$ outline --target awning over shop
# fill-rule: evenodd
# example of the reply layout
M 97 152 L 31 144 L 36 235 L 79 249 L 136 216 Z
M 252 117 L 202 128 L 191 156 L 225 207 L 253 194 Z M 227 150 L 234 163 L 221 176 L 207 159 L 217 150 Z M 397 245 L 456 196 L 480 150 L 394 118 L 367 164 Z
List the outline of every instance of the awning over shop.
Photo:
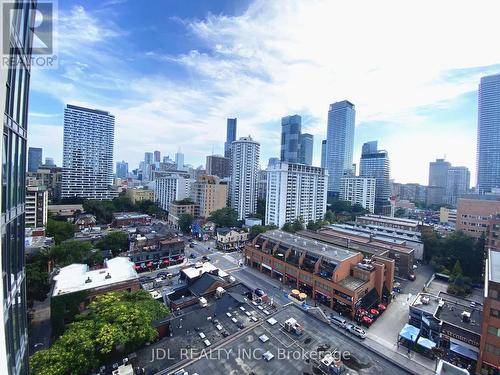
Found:
M 401 331 L 400 330 L 399 336 L 407 340 L 412 342 L 416 342 L 418 336 L 421 330 L 409 324 L 405 324 L 405 325 Z
M 263 267 L 269 270 L 271 270 L 273 269 L 269 266 L 263 263 L 262 262 L 262 267 Z
M 429 339 L 423 337 L 419 337 L 417 341 L 417 345 L 427 349 L 431 349 L 435 347 L 436 347 L 436 343 L 435 343 Z
M 454 343 L 450 343 L 450 350 L 460 355 L 473 360 L 477 362 L 478 356 L 478 352 L 475 351 L 464 346 Z

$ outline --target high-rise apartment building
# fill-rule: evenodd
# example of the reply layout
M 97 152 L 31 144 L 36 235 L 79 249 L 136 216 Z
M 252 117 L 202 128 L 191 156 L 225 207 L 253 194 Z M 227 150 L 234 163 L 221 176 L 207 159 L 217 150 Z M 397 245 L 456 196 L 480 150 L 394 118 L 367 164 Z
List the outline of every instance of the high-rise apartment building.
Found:
M 301 116 L 297 115 L 283 117 L 281 121 L 282 130 L 281 135 L 281 144 L 280 159 L 282 162 L 295 163 L 299 162 L 300 155 L 301 133 Z
M 108 112 L 100 110 L 86 108 L 68 104 L 64 112 L 63 172 L 61 198 L 79 197 L 90 199 L 111 199 L 118 194 L 111 189 L 113 178 L 113 154 L 115 117 Z
M 3 53 L 4 60 L 0 66 L 0 107 L 4 113 L 2 122 L 3 132 L 3 140 L 0 144 L 2 165 L 0 172 L 2 187 L 0 194 L 1 220 L 1 242 L 0 315 L 2 322 L 0 326 L 0 374 L 11 375 L 28 374 L 28 351 L 25 261 L 25 204 L 26 191 L 25 184 L 27 137 L 27 130 L 31 51 L 36 2 L 8 1 L 0 0 L 0 6 L 4 11 L 10 8 L 12 14 L 2 14 L 3 41 L 8 44 L 3 46 L 4 51 L 10 49 L 10 54 Z M 7 56 L 9 62 L 4 62 Z
M 221 178 L 225 178 L 230 176 L 231 170 L 231 163 L 230 159 L 220 155 L 210 155 L 206 157 L 206 174 L 211 175 L 217 176 Z
M 327 175 L 325 169 L 306 165 L 281 162 L 267 168 L 266 212 L 265 219 L 266 226 L 271 224 L 281 227 L 287 222 L 291 223 L 297 219 L 301 219 L 306 223 L 311 220 L 316 221 L 322 219 L 326 211 L 327 187 Z
M 43 227 L 47 224 L 48 214 L 48 194 L 47 189 L 43 186 L 28 186 L 26 190 L 25 215 L 25 223 L 27 227 L 34 227 L 38 228 Z
M 360 177 L 371 177 L 376 179 L 375 208 L 376 213 L 381 212 L 389 205 L 388 200 L 391 194 L 390 171 L 390 165 L 387 151 L 383 150 L 378 150 L 378 145 L 377 141 L 372 141 L 364 144 L 362 148 L 362 153 L 360 161 Z
M 477 143 L 477 184 L 476 189 L 480 192 L 490 192 L 494 188 L 500 188 L 500 74 L 481 77 L 478 94 L 478 120 Z
M 27 185 L 34 186 L 44 186 L 47 190 L 49 203 L 53 203 L 58 202 L 61 198 L 61 192 L 62 180 L 63 168 L 55 166 L 50 166 L 46 164 L 38 169 L 36 172 L 27 172 Z
M 458 167 L 450 167 L 448 171 L 446 189 L 445 193 L 446 203 L 450 205 L 457 206 L 457 199 L 462 195 L 467 193 L 470 187 L 470 173 L 467 167 L 460 166 Z
M 500 252 L 500 214 L 496 214 L 498 215 L 493 215 L 489 218 L 488 223 L 488 228 L 486 234 L 486 249 L 491 249 L 491 250 Z
M 326 168 L 327 154 L 327 140 L 322 140 L 321 149 L 321 168 Z
M 191 185 L 194 181 L 188 173 L 172 172 L 154 172 L 154 198 L 161 208 L 167 211 L 169 210 L 170 203 L 174 201 L 181 200 L 187 198 L 191 195 Z
M 125 178 L 127 178 L 128 174 L 128 163 L 124 161 L 122 161 L 116 163 L 116 177 L 124 179 Z
M 238 219 L 244 219 L 255 213 L 257 208 L 257 201 L 258 185 L 257 185 L 259 166 L 260 148 L 260 144 L 249 137 L 242 137 L 238 140 L 232 143 L 231 154 L 231 171 L 230 194 L 230 205 L 238 214 Z
M 376 184 L 376 179 L 368 177 L 357 177 L 353 176 L 349 177 L 346 176 L 341 179 L 341 185 L 339 199 L 344 201 L 348 201 L 353 205 L 358 204 L 370 212 L 374 214 L 375 208 Z
M 191 186 L 191 197 L 194 202 L 199 205 L 199 216 L 205 218 L 209 217 L 213 212 L 226 206 L 228 194 L 228 187 L 226 183 L 221 183 L 219 177 L 212 175 L 200 176 Z
M 42 163 L 43 158 L 42 157 L 43 152 L 42 148 L 30 147 L 29 146 L 28 153 L 28 172 L 35 172 Z
M 346 100 L 334 103 L 330 105 L 328 115 L 327 137 L 326 158 L 326 164 L 328 172 L 328 192 L 339 193 L 341 180 L 345 173 L 350 173 L 352 166 L 354 140 L 355 108 L 354 104 Z
M 231 156 L 232 142 L 236 140 L 237 128 L 237 118 L 228 118 L 227 121 L 226 137 L 226 141 L 224 147 L 224 155 L 226 158 L 230 158 Z
M 301 163 L 307 165 L 312 165 L 313 154 L 314 138 L 312 134 L 304 133 L 300 135 L 300 144 L 299 163 Z
M 175 162 L 177 170 L 180 170 L 178 171 L 184 170 L 184 154 L 180 151 L 175 154 Z

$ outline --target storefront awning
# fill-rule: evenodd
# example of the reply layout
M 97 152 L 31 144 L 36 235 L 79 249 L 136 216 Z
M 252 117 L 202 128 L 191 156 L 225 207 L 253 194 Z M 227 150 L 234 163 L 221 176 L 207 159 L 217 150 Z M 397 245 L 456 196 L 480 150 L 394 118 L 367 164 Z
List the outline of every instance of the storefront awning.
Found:
M 450 350 L 464 357 L 477 361 L 478 357 L 478 352 L 475 351 L 464 346 L 454 343 L 450 343 Z
M 418 336 L 421 330 L 409 324 L 405 324 L 405 325 L 401 331 L 400 330 L 399 336 L 407 340 L 412 342 L 416 342 Z
M 263 267 L 269 270 L 271 270 L 273 269 L 269 266 L 263 263 L 262 262 L 262 267 Z
M 417 341 L 417 345 L 427 349 L 431 349 L 435 347 L 436 347 L 436 343 L 435 343 L 429 339 L 423 337 L 419 337 Z

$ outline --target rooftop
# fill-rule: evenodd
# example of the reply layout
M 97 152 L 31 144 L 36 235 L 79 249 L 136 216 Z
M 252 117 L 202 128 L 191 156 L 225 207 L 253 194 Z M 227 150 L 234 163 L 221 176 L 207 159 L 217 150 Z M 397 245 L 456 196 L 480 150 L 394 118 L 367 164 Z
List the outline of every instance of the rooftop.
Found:
M 134 263 L 127 258 L 123 257 L 118 257 L 105 261 L 105 269 L 90 270 L 86 264 L 74 264 L 61 268 L 59 273 L 54 277 L 55 283 L 53 292 L 53 296 L 71 293 L 79 291 L 99 288 L 126 281 L 131 281 L 139 279 L 134 267 Z
M 337 283 L 349 290 L 354 291 L 358 289 L 366 283 L 366 281 L 361 280 L 361 279 L 350 276 L 348 276 L 342 280 Z
M 271 230 L 259 235 L 260 238 L 268 239 L 285 244 L 286 246 L 295 248 L 322 257 L 328 258 L 337 262 L 341 262 L 358 254 L 358 252 L 351 251 L 341 247 L 327 244 L 305 237 L 281 231 L 282 230 Z
M 365 219 L 370 220 L 375 222 L 388 223 L 389 223 L 408 226 L 416 228 L 419 224 L 419 222 L 415 220 L 402 218 L 398 218 L 379 215 L 371 215 L 370 214 L 359 217 L 359 219 Z
M 118 220 L 129 219 L 134 219 L 145 218 L 149 217 L 149 215 L 141 213 L 131 212 L 115 212 L 117 213 L 113 213 L 114 220 L 115 219 L 120 219 Z
M 203 262 L 200 267 L 193 266 L 185 268 L 184 268 L 180 271 L 185 274 L 187 278 L 192 279 L 202 275 L 202 274 L 213 271 L 218 270 L 218 275 L 221 277 L 225 277 L 229 275 L 225 272 L 219 269 L 215 266 L 209 262 Z

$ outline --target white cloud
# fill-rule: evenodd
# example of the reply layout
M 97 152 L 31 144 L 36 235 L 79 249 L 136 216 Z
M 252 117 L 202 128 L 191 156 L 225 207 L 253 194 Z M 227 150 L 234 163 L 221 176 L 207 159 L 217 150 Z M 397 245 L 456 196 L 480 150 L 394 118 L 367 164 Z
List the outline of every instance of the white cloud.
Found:
M 142 158 L 144 151 L 156 149 L 173 154 L 180 145 L 186 154 L 186 161 L 198 165 L 216 144 L 216 152 L 221 152 L 225 134 L 225 117 L 239 117 L 238 135 L 250 134 L 262 144 L 262 164 L 279 153 L 280 118 L 293 112 L 312 118 L 304 130 L 315 134 L 315 161 L 319 163 L 320 143 L 326 132 L 326 117 L 329 103 L 347 98 L 357 105 L 357 123 L 369 127 L 379 120 L 392 125 L 393 133 L 379 134 L 379 144 L 390 152 L 393 174 L 397 180 L 426 182 L 428 161 L 446 153 L 450 162 L 474 168 L 475 140 L 470 138 L 476 124 L 465 124 L 457 118 L 464 133 L 449 133 L 450 127 L 443 124 L 428 124 L 429 119 L 415 110 L 420 107 L 443 102 L 442 112 L 448 110 L 446 103 L 459 95 L 476 89 L 479 77 L 485 72 L 480 69 L 470 74 L 453 74 L 450 70 L 493 65 L 500 63 L 500 49 L 495 47 L 500 28 L 497 18 L 499 6 L 497 1 L 459 2 L 451 0 L 410 2 L 393 1 L 355 2 L 318 0 L 304 1 L 279 1 L 257 0 L 240 16 L 209 15 L 204 20 L 182 20 L 182 24 L 201 41 L 204 47 L 177 55 L 161 55 L 156 51 L 144 52 L 146 58 L 178 63 L 190 71 L 190 79 L 181 82 L 167 75 L 149 76 L 121 60 L 117 45 L 109 41 L 127 35 L 114 25 L 94 18 L 82 7 L 75 8 L 62 19 L 61 48 L 69 48 L 68 58 L 60 77 L 43 77 L 32 87 L 56 96 L 64 103 L 70 101 L 106 109 L 117 116 L 115 159 L 124 159 L 134 164 Z M 113 98 L 102 93 L 108 87 L 122 94 Z M 419 146 L 425 144 L 425 154 Z

